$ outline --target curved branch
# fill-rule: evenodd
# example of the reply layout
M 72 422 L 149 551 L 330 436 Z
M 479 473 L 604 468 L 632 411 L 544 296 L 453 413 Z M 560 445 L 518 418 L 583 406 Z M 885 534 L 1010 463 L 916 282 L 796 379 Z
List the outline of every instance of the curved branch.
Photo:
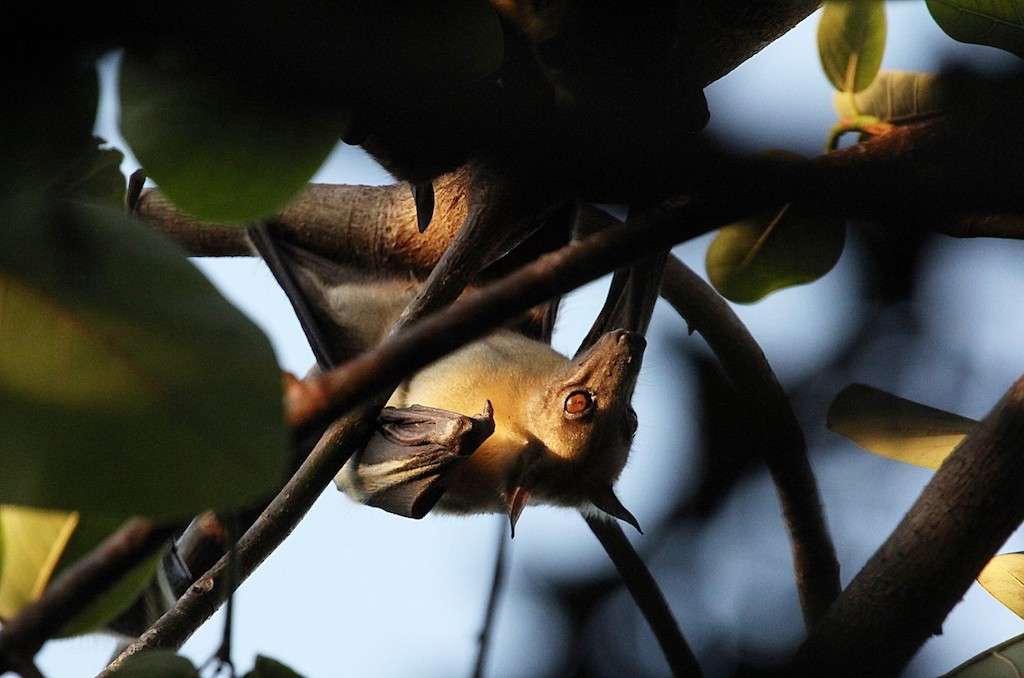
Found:
M 827 526 L 815 479 L 807 457 L 804 435 L 786 395 L 759 345 L 729 306 L 712 288 L 674 256 L 670 256 L 665 269 L 661 294 L 683 317 L 691 330 L 699 332 L 709 344 L 738 393 L 747 403 L 750 413 L 763 435 L 762 453 L 776 487 L 786 526 L 790 534 L 797 585 L 806 626 L 810 627 L 822 616 L 840 592 L 839 566 Z
M 673 674 L 677 678 L 687 676 L 698 677 L 703 675 L 697 660 L 681 632 L 663 595 L 652 575 L 627 538 L 618 523 L 604 518 L 583 514 L 585 520 L 608 554 L 644 617 L 649 623 Z
M 809 669 L 813 674 L 846 676 L 897 675 L 928 637 L 940 632 L 943 621 L 999 547 L 1024 520 L 1024 425 L 1024 376 L 1015 383 L 992 410 L 943 463 L 904 518 L 833 605 L 798 652 L 790 669 L 794 675 L 811 675 L 800 671 Z
M 472 674 L 473 678 L 484 678 L 487 657 L 496 617 L 497 610 L 502 591 L 505 585 L 507 560 L 507 546 L 508 540 L 506 536 L 507 528 L 503 515 L 498 522 L 498 543 L 495 555 L 495 560 L 490 589 L 486 606 L 484 618 L 478 638 L 478 651 Z

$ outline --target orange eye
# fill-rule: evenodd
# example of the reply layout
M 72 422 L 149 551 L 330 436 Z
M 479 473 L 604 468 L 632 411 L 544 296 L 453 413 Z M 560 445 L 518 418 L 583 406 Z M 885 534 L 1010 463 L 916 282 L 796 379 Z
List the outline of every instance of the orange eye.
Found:
M 584 414 L 593 407 L 593 398 L 591 394 L 585 391 L 575 391 L 566 398 L 564 405 L 564 409 L 567 415 L 578 416 Z

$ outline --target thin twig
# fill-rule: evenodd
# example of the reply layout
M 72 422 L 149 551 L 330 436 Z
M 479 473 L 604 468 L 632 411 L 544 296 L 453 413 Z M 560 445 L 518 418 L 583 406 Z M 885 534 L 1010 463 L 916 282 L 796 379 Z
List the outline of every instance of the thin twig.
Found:
M 805 622 L 810 628 L 825 612 L 840 592 L 839 566 L 828 530 L 815 479 L 807 457 L 805 438 L 787 397 L 760 347 L 726 301 L 698 276 L 674 256 L 669 257 L 662 284 L 662 295 L 683 317 L 691 329 L 700 333 L 714 352 L 731 382 L 748 406 L 750 414 L 761 430 L 764 441 L 758 446 L 774 481 L 791 541 L 797 585 Z
M 585 520 L 608 554 L 644 617 L 648 622 L 662 650 L 672 672 L 676 678 L 702 676 L 702 671 L 691 649 L 683 636 L 667 603 L 654 578 L 632 546 L 619 525 L 602 517 L 584 515 Z
M 973 580 L 1024 518 L 1024 433 L 1024 376 L 1015 383 L 980 424 L 960 444 L 943 463 L 904 518 L 815 627 L 785 675 L 896 676 L 929 637 L 941 631 L 941 623 L 966 592 Z
M 507 526 L 503 515 L 498 522 L 498 539 L 490 590 L 485 610 L 484 618 L 478 641 L 478 650 L 472 674 L 473 678 L 483 678 L 485 674 L 485 667 L 496 618 L 496 613 L 505 582 L 507 559 Z
M 53 637 L 72 619 L 135 567 L 154 554 L 170 539 L 174 532 L 173 527 L 157 525 L 148 520 L 132 519 L 95 548 L 56 577 L 39 599 L 22 609 L 17 616 L 5 622 L 0 631 L 0 675 L 4 670 L 14 668 L 19 657 L 22 662 L 29 662 L 45 641 Z

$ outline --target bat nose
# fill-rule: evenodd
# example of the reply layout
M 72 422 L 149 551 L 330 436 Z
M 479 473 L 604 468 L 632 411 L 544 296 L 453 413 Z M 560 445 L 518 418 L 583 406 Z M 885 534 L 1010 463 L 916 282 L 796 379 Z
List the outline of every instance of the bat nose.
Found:
M 642 334 L 623 329 L 619 329 L 612 332 L 618 345 L 626 344 L 632 351 L 642 351 L 646 346 L 646 340 Z

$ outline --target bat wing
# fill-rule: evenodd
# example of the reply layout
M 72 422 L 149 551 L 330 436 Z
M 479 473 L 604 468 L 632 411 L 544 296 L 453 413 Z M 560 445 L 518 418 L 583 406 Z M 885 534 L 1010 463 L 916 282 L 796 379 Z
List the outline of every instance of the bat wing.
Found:
M 385 407 L 378 418 L 375 433 L 365 448 L 352 457 L 336 478 L 337 486 L 352 499 L 402 516 L 418 519 L 427 514 L 444 494 L 450 473 L 476 450 L 494 431 L 493 408 L 488 400 L 481 414 L 471 417 L 446 410 L 417 405 L 401 408 Z

